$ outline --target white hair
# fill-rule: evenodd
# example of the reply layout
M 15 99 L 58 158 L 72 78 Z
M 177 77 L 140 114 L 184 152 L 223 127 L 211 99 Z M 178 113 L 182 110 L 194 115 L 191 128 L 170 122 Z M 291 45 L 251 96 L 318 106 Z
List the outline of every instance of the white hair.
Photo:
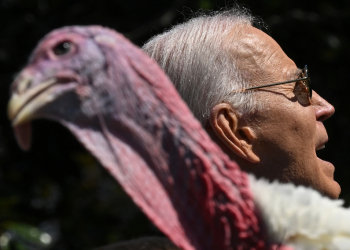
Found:
M 154 59 L 164 70 L 175 85 L 178 91 L 184 100 L 188 105 L 197 119 L 199 119 L 204 127 L 210 115 L 211 109 L 217 104 L 224 100 L 243 115 L 257 110 L 257 103 L 252 92 L 240 92 L 233 94 L 229 94 L 231 91 L 249 86 L 249 81 L 244 78 L 238 67 L 239 60 L 233 51 L 237 50 L 237 46 L 239 46 L 239 37 L 245 27 L 252 26 L 256 19 L 245 9 L 236 7 L 227 11 L 206 14 L 193 18 L 186 22 L 175 26 L 168 31 L 152 38 L 141 48 Z

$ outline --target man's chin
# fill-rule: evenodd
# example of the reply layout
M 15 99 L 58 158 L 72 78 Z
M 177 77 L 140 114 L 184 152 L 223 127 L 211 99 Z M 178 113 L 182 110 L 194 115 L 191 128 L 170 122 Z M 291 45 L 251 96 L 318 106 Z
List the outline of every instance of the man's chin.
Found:
M 328 193 L 325 193 L 325 195 L 332 199 L 338 199 L 341 192 L 341 188 L 339 184 L 339 183 L 334 180 L 331 181 L 333 181 L 332 186 L 332 187 L 328 189 L 330 189 Z

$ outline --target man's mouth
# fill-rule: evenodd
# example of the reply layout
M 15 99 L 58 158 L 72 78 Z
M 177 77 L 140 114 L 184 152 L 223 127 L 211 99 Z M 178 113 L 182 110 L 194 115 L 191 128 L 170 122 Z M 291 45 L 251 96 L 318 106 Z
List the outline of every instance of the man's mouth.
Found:
M 325 139 L 325 140 L 321 142 L 317 147 L 316 145 L 316 151 L 320 150 L 325 148 L 325 144 L 328 142 L 328 138 Z
M 316 148 L 316 151 L 320 150 L 325 148 L 325 144 L 323 144 L 319 146 Z

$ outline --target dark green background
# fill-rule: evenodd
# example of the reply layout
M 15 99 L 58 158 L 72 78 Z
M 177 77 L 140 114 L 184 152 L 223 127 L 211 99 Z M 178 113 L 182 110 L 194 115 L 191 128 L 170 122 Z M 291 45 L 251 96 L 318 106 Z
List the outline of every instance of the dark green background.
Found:
M 99 24 L 113 28 L 123 33 L 135 43 L 141 45 L 150 37 L 181 21 L 193 12 L 201 8 L 217 10 L 231 4 L 224 1 L 216 0 L 179 0 L 175 1 L 155 0 L 80 0 L 0 0 L 0 235 L 10 232 L 20 238 L 12 245 L 14 249 L 20 249 L 18 243 L 23 241 L 21 234 L 13 228 L 29 224 L 51 234 L 55 241 L 50 249 L 86 249 L 144 235 L 161 235 L 133 204 L 116 183 L 84 149 L 76 141 L 71 134 L 58 124 L 46 121 L 35 121 L 33 125 L 34 129 L 34 138 L 31 151 L 27 153 L 21 152 L 16 143 L 6 113 L 6 108 L 9 95 L 9 85 L 15 75 L 25 64 L 30 53 L 40 38 L 53 29 L 67 25 L 80 25 Z M 301 1 L 297 0 L 242 0 L 237 2 L 251 9 L 253 14 L 261 17 L 268 25 L 267 31 L 296 63 L 300 67 L 308 64 L 315 90 L 322 96 L 335 106 L 336 112 L 333 117 L 325 122 L 330 139 L 325 149 L 318 153 L 321 158 L 333 162 L 336 168 L 335 178 L 342 186 L 341 198 L 350 201 L 349 167 L 350 159 L 350 144 L 349 118 L 350 98 L 349 92 L 350 18 L 350 1 L 330 0 Z M 40 249 L 35 243 L 33 249 Z

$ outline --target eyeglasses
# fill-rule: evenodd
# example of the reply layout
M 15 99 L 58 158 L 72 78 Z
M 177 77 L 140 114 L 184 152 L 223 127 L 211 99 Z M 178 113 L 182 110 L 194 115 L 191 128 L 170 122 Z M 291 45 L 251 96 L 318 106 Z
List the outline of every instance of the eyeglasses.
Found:
M 233 91 L 228 94 L 239 92 L 244 92 L 250 90 L 254 90 L 273 86 L 296 82 L 293 92 L 295 95 L 299 103 L 303 105 L 307 105 L 311 104 L 312 94 L 312 90 L 310 77 L 308 73 L 308 69 L 306 64 L 305 66 L 301 73 L 301 78 L 296 79 L 282 82 L 259 86 L 248 88 Z

